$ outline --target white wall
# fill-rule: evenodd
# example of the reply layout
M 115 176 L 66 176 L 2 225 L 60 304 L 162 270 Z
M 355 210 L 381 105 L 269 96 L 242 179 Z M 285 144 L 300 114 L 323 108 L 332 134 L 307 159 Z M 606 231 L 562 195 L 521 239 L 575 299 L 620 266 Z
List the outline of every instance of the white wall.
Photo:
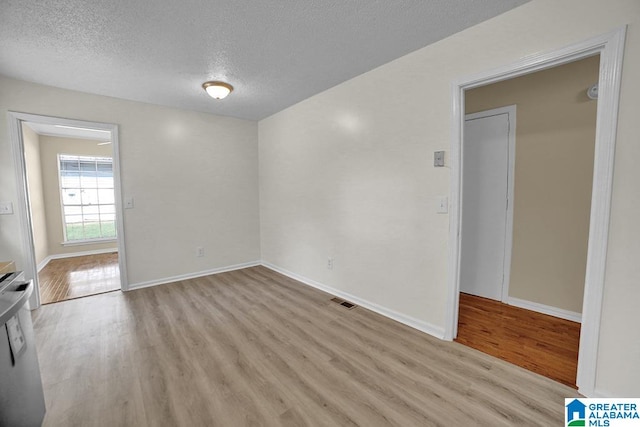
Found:
M 450 148 L 451 83 L 455 79 L 515 62 L 528 55 L 560 48 L 629 24 L 624 62 L 608 260 L 599 355 L 597 391 L 618 396 L 640 396 L 640 314 L 636 304 L 640 299 L 640 262 L 640 222 L 636 219 L 640 206 L 640 169 L 636 166 L 640 159 L 637 121 L 640 116 L 640 3 L 636 0 L 599 1 L 595 0 L 536 0 L 353 79 L 259 122 L 260 168 L 261 244 L 263 260 L 302 276 L 398 312 L 436 330 L 443 328 L 446 307 L 448 216 L 435 214 L 435 197 L 449 194 L 449 169 L 432 167 L 433 151 Z M 326 269 L 327 256 L 335 256 L 334 270 Z
M 135 208 L 124 212 L 125 239 L 129 279 L 131 285 L 232 265 L 260 260 L 259 245 L 257 126 L 255 122 L 168 108 L 54 88 L 0 77 L 0 114 L 6 118 L 0 121 L 0 200 L 11 201 L 17 206 L 17 194 L 13 158 L 9 143 L 6 115 L 8 110 L 76 119 L 119 124 L 123 195 L 135 197 Z M 24 259 L 18 214 L 0 216 L 0 259 L 15 259 L 18 269 L 24 269 Z M 205 247 L 205 256 L 197 259 L 194 251 L 197 246 Z

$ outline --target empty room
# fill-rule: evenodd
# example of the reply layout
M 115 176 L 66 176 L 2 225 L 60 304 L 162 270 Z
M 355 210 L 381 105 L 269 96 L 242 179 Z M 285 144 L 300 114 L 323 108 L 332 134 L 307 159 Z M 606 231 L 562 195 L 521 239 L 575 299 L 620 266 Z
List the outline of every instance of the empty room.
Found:
M 0 6 L 0 351 L 0 426 L 310 426 L 617 425 L 599 405 L 636 405 L 640 396 L 640 231 L 639 212 L 640 4 L 637 0 L 547 0 L 288 2 L 161 1 L 135 0 L 126 3 L 24 0 Z M 631 408 L 617 418 L 639 417 Z

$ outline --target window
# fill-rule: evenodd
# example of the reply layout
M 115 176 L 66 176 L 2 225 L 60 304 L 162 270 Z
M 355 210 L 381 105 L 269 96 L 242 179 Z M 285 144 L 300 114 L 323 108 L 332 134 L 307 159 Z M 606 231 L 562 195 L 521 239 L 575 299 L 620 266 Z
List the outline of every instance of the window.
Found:
M 59 155 L 59 163 L 60 183 L 65 242 L 73 242 L 103 239 L 116 239 L 115 208 L 113 165 L 112 158 Z

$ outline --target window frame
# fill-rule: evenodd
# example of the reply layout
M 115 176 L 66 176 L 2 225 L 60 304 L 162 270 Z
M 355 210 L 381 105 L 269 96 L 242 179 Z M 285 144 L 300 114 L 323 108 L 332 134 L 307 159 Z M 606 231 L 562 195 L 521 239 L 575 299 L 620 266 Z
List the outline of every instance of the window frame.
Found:
M 60 201 L 61 217 L 63 241 L 61 245 L 66 246 L 82 245 L 93 244 L 115 242 L 118 238 L 116 205 L 115 200 L 115 174 L 113 169 L 114 165 L 113 157 L 104 156 L 57 153 L 58 185 L 58 189 Z M 63 192 L 65 189 L 69 189 L 72 187 L 63 187 L 62 176 L 61 174 L 63 170 L 61 162 L 65 156 L 76 158 L 78 162 L 87 161 L 93 161 L 96 165 L 97 172 L 97 163 L 101 160 L 110 160 L 111 166 L 113 185 L 110 189 L 114 191 L 114 202 L 109 204 L 85 205 L 82 203 L 79 205 L 67 205 L 70 206 L 79 206 L 82 210 L 84 206 L 99 206 L 113 206 L 114 210 L 114 227 L 115 235 L 111 236 L 94 238 L 86 238 L 69 240 L 67 234 L 67 226 L 65 210 L 65 206 Z M 102 233 L 102 221 L 99 219 L 98 223 L 100 224 Z M 96 184 L 95 190 L 101 189 Z M 82 186 L 77 187 L 81 190 Z

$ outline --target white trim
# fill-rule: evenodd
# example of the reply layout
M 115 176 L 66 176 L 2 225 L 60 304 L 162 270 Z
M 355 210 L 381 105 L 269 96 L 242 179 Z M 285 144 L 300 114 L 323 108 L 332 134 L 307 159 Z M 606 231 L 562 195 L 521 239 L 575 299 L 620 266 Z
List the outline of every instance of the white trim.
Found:
M 470 76 L 454 81 L 452 85 L 451 158 L 451 178 L 448 285 L 448 294 L 445 324 L 445 339 L 452 340 L 457 332 L 459 296 L 460 245 L 461 191 L 461 175 L 463 162 L 460 149 L 463 136 L 464 112 L 464 91 L 473 88 L 560 65 L 591 56 L 600 54 L 599 94 L 597 116 L 596 142 L 590 226 L 578 366 L 577 383 L 580 393 L 593 396 L 595 390 L 599 335 L 604 284 L 613 175 L 613 169 L 622 65 L 626 26 L 611 32 L 549 53 L 535 55 L 497 69 Z
M 50 255 L 45 258 L 39 263 L 37 267 L 37 271 L 39 272 L 52 260 L 57 259 L 74 258 L 72 257 L 85 256 L 96 255 L 100 254 L 118 252 L 118 248 L 117 247 L 113 248 L 108 248 L 77 252 Z
M 84 240 L 74 240 L 62 242 L 59 244 L 66 247 L 69 246 L 76 246 L 91 245 L 98 244 L 117 243 L 117 238 L 113 238 L 109 237 L 109 238 L 90 239 Z
M 304 284 L 342 298 L 403 324 L 440 339 L 444 338 L 444 330 L 443 328 L 397 312 L 377 304 L 328 286 L 316 281 L 294 273 L 265 261 L 262 261 L 262 266 L 284 275 Z
M 17 212 L 19 216 L 20 227 L 23 238 L 23 252 L 25 256 L 25 278 L 34 281 L 36 292 L 34 292 L 30 300 L 30 305 L 33 310 L 40 306 L 39 286 L 37 275 L 37 269 L 32 229 L 32 221 L 29 209 L 28 189 L 26 182 L 24 147 L 21 124 L 24 121 L 55 125 L 62 125 L 105 130 L 110 132 L 113 151 L 113 165 L 115 193 L 118 251 L 120 255 L 119 260 L 120 280 L 122 290 L 127 290 L 128 286 L 123 219 L 118 130 L 118 126 L 114 124 L 69 119 L 40 115 L 9 111 L 7 115 L 10 135 L 10 144 L 14 153 L 14 163 L 16 174 L 18 201 Z
M 41 262 L 37 264 L 37 273 L 40 273 L 43 268 L 46 267 L 51 260 L 52 259 L 51 256 L 46 256 Z
M 26 181 L 26 166 L 25 153 L 21 122 L 15 115 L 16 113 L 9 112 L 7 117 L 8 121 L 10 144 L 13 151 L 18 199 L 18 203 L 16 207 L 16 212 L 19 218 L 20 229 L 22 237 L 23 253 L 25 256 L 25 263 L 24 268 L 25 279 L 33 281 L 35 290 L 29 299 L 29 305 L 32 310 L 39 308 L 41 303 L 40 300 L 38 278 L 32 227 L 32 221 L 29 207 L 30 205 L 27 182 Z
M 591 395 L 585 395 L 586 397 L 591 398 L 615 398 L 614 394 L 604 390 L 599 389 L 595 389 Z M 618 396 L 616 397 L 620 397 L 622 396 Z
M 582 322 L 582 317 L 581 313 L 571 311 L 551 306 L 534 302 L 512 297 L 508 297 L 506 301 L 507 304 L 529 310 L 548 315 L 567 320 L 580 323 Z
M 261 261 L 254 261 L 250 262 L 221 267 L 203 271 L 174 276 L 142 282 L 131 284 L 130 285 L 128 290 L 133 290 L 176 282 L 179 281 L 187 280 L 210 275 L 222 273 L 261 265 Z
M 514 191 L 515 163 L 517 105 L 511 105 L 465 115 L 465 121 L 483 118 L 507 113 L 509 126 L 508 131 L 508 144 L 507 199 L 507 206 L 505 220 L 505 233 L 503 263 L 503 280 L 501 292 L 501 301 L 506 303 L 509 296 L 510 273 L 513 241 Z
M 591 210 L 583 309 L 583 320 L 581 332 L 577 379 L 578 390 L 586 395 L 592 394 L 596 388 L 596 372 L 605 277 L 613 180 L 615 147 L 617 128 L 620 90 L 626 26 L 611 34 L 601 49 L 599 87 L 599 93 L 597 113 L 596 144 Z
M 127 263 L 125 251 L 125 236 L 124 223 L 123 200 L 121 178 L 121 166 L 119 142 L 119 130 L 118 125 L 112 125 L 111 135 L 112 149 L 114 184 L 116 215 L 117 237 L 119 257 L 119 265 L 121 289 L 126 292 L 129 288 L 128 274 L 126 264 Z

